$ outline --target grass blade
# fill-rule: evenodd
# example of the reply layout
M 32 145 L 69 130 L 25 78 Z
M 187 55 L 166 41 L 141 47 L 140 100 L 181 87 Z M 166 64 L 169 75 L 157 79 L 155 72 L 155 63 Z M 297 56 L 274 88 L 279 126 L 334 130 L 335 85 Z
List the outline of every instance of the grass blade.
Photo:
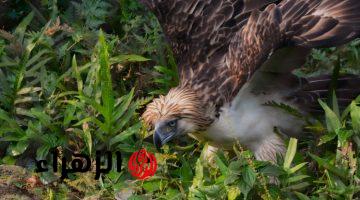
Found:
M 293 138 L 291 138 L 289 142 L 289 144 L 286 155 L 285 154 L 284 164 L 285 165 L 283 165 L 285 169 L 289 169 L 294 158 L 296 153 L 297 147 L 297 139 Z
M 112 82 L 110 69 L 109 58 L 108 47 L 106 43 L 104 34 L 101 30 L 100 33 L 99 37 L 100 47 L 100 73 L 101 89 L 102 95 L 101 93 L 103 107 L 105 112 L 104 113 L 105 123 L 106 123 L 108 127 L 108 131 L 109 133 L 111 129 L 112 117 L 112 112 L 114 108 L 115 102 L 112 86 Z
M 327 128 L 329 132 L 335 132 L 341 128 L 341 123 L 339 119 L 339 118 L 335 112 L 331 110 L 327 104 L 321 100 L 319 100 L 320 105 L 321 105 L 325 112 Z
M 74 54 L 72 61 L 72 67 L 74 71 L 76 80 L 77 80 L 77 86 L 79 94 L 82 95 L 83 93 L 83 82 L 81 78 L 81 75 L 79 71 L 77 63 L 76 57 Z

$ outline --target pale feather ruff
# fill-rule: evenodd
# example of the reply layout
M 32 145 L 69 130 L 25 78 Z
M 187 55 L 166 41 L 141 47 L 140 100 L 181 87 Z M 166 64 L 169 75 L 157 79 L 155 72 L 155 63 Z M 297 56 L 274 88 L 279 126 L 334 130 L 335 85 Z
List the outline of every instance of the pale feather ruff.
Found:
M 161 95 L 159 98 L 154 99 L 152 103 L 148 104 L 145 112 L 143 113 L 142 118 L 146 124 L 153 127 L 157 122 L 165 120 L 174 118 L 187 119 L 196 125 L 198 129 L 203 129 L 209 126 L 212 122 L 211 118 L 206 115 L 206 110 L 204 105 L 193 90 L 186 88 L 181 88 L 177 87 L 170 90 L 166 96 Z

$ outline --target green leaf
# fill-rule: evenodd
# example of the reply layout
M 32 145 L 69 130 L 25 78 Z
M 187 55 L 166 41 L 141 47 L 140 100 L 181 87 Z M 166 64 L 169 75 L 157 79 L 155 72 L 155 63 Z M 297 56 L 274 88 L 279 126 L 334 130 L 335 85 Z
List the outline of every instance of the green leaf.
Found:
M 292 174 L 296 172 L 302 168 L 309 163 L 306 162 L 304 163 L 299 164 L 294 167 L 292 167 L 292 168 L 288 170 L 289 174 Z
M 23 82 L 25 75 L 26 69 L 26 65 L 29 59 L 31 53 L 34 48 L 35 48 L 36 44 L 37 41 L 33 42 L 34 41 L 29 41 L 26 45 L 25 51 L 21 58 L 20 64 L 19 65 L 19 69 L 16 74 L 15 83 L 15 90 L 16 92 L 20 90 L 23 83 Z
M 332 102 L 331 100 L 332 104 L 332 109 L 338 118 L 340 118 L 340 111 L 337 98 L 336 95 L 336 94 L 334 91 L 332 94 Z M 336 80 L 334 81 L 337 81 L 337 77 Z
M 120 120 L 115 126 L 113 129 L 113 133 L 116 133 L 122 130 L 125 126 L 131 119 L 135 114 L 137 112 L 135 112 L 138 107 L 136 103 L 132 104 L 124 115 L 125 116 L 122 116 Z
M 14 101 L 14 103 L 15 105 L 20 104 L 29 103 L 33 103 L 41 101 L 42 100 L 38 97 L 32 97 L 28 96 L 28 97 L 19 98 Z
M 1 159 L 2 163 L 9 165 L 15 165 L 16 163 L 16 159 L 14 157 L 10 156 L 5 156 L 5 157 Z
M 162 73 L 170 76 L 173 77 L 177 76 L 177 73 L 174 71 L 165 67 L 161 66 L 155 66 L 154 69 Z
M 16 93 L 19 95 L 23 95 L 33 93 L 35 93 L 43 90 L 42 89 L 41 87 L 26 87 L 24 88 L 23 88 Z
M 28 141 L 20 141 L 15 144 L 11 144 L 8 148 L 8 151 L 11 156 L 17 156 L 21 154 L 27 149 L 29 144 Z
M 87 124 L 88 123 L 84 123 L 82 129 L 83 127 L 82 137 L 85 143 L 89 153 L 89 155 L 92 155 L 92 148 L 93 142 L 91 133 L 89 128 Z
M 95 110 L 104 116 L 106 113 L 106 111 L 104 107 L 93 99 L 90 98 L 82 95 L 77 97 L 79 98 L 79 99 L 83 101 L 87 104 L 91 105 Z
M 191 166 L 189 162 L 183 158 L 181 158 L 181 163 L 182 165 L 179 170 L 180 172 L 180 180 L 186 185 L 190 186 L 194 176 L 193 173 Z
M 297 176 L 291 177 L 287 179 L 288 184 L 289 183 L 292 183 L 297 182 L 306 178 L 307 178 L 311 177 L 307 175 L 299 175 Z
M 228 195 L 228 200 L 236 200 L 237 198 L 241 193 L 240 189 L 238 187 L 232 186 L 234 187 L 230 187 L 227 189 Z
M 218 155 L 217 154 L 213 156 L 215 156 L 215 159 L 216 163 L 220 170 L 222 174 L 222 175 L 226 176 L 229 172 L 228 167 L 226 165 Z
M 298 200 L 309 200 L 311 199 L 307 196 L 299 192 L 296 192 L 295 190 L 294 194 L 300 199 Z
M 131 55 L 121 55 L 114 57 L 110 58 L 110 62 L 113 64 L 118 63 L 122 63 L 127 61 L 130 62 L 145 62 L 151 60 L 144 57 L 137 55 L 133 55 L 133 54 Z
M 154 180 L 152 181 L 146 181 L 143 185 L 143 187 L 147 193 L 152 193 L 159 190 L 161 185 L 161 180 Z
M 138 133 L 141 127 L 141 123 L 139 122 L 137 123 L 131 127 L 122 132 L 111 139 L 109 143 L 110 145 L 111 146 L 118 143 L 123 141 L 127 139 L 131 136 L 135 134 L 136 133 Z
M 339 130 L 338 132 L 338 136 L 339 142 L 341 143 L 342 147 L 353 134 L 353 131 L 349 130 Z
M 166 199 L 175 199 L 173 200 L 177 199 L 181 199 L 181 194 L 179 190 L 169 187 L 166 191 Z
M 308 154 L 321 166 L 338 176 L 345 179 L 347 178 L 347 172 L 344 171 L 332 165 L 327 161 L 317 156 L 310 153 Z
M 30 113 L 33 117 L 38 119 L 44 126 L 50 128 L 51 130 L 51 131 L 55 132 L 56 130 L 56 128 L 52 122 L 52 118 L 43 111 L 43 110 L 32 108 L 30 111 Z
M 300 191 L 305 189 L 310 186 L 310 183 L 306 182 L 303 182 L 301 183 L 289 186 L 283 189 L 285 190 L 296 191 Z
M 252 188 L 254 186 L 256 179 L 257 176 L 255 171 L 249 166 L 245 166 L 247 167 L 244 167 L 242 174 L 244 182 L 249 186 Z
M 8 114 L 7 112 L 1 109 L 0 110 L 0 120 L 3 120 L 8 123 L 8 127 L 9 126 L 15 131 L 20 133 L 25 134 L 25 133 L 18 124 L 16 120 L 12 119 Z M 0 130 L 0 134 L 1 132 L 2 134 L 2 130 Z M 1 134 L 0 135 L 1 137 Z
M 38 160 L 43 159 L 45 159 L 49 152 L 50 152 L 51 146 L 47 145 L 48 144 L 44 144 L 39 148 L 37 149 L 36 156 Z
M 28 26 L 31 22 L 34 17 L 34 13 L 32 12 L 26 16 L 17 27 L 15 30 L 15 35 L 16 33 L 18 39 L 22 44 L 24 37 L 25 33 Z
M 329 142 L 335 139 L 337 135 L 336 134 L 335 132 L 329 132 L 325 135 L 323 135 L 320 139 L 319 146 Z
M 349 105 L 349 107 L 348 105 L 342 113 L 341 117 L 341 121 L 344 121 L 346 118 L 350 113 L 351 109 L 351 105 Z
M 193 189 L 197 188 L 203 185 L 204 171 L 203 164 L 202 166 L 201 160 L 202 159 L 198 158 L 196 163 L 195 170 L 195 175 L 193 181 L 193 183 L 191 187 Z
M 262 169 L 258 171 L 261 172 L 263 174 L 267 176 L 279 176 L 288 174 L 288 172 L 284 171 L 283 167 L 281 166 L 269 165 L 269 164 L 267 165 Z
M 243 161 L 237 160 L 232 162 L 231 162 L 228 167 L 229 170 L 235 173 L 237 172 L 238 174 L 240 170 L 245 163 Z
M 72 61 L 72 67 L 75 74 L 75 77 L 77 81 L 77 86 L 79 94 L 82 95 L 83 93 L 83 81 L 81 77 L 81 75 L 79 71 L 76 59 L 76 57 L 74 54 Z
M 240 190 L 244 197 L 244 199 L 247 199 L 248 195 L 252 188 L 252 187 L 249 186 L 246 182 L 242 181 L 240 181 L 238 185 L 238 186 L 240 189 Z
M 109 58 L 108 47 L 106 43 L 104 34 L 101 30 L 99 35 L 100 49 L 100 67 L 99 74 L 100 72 L 101 90 L 101 95 L 103 107 L 105 111 L 104 113 L 105 123 L 107 124 L 109 133 L 111 130 L 112 114 L 113 108 L 114 110 L 115 101 L 113 92 L 111 74 L 110 69 Z
M 360 104 L 360 95 L 356 98 L 355 102 L 359 104 Z
M 39 59 L 45 54 L 50 52 L 46 49 L 39 51 L 36 55 L 32 56 L 28 61 L 27 60 L 26 67 L 31 67 L 32 65 L 42 59 Z
M 284 164 L 285 165 L 283 165 L 285 169 L 289 169 L 291 165 L 291 163 L 292 163 L 296 153 L 297 147 L 297 139 L 293 138 L 291 138 L 289 142 L 289 143 L 286 155 L 285 154 Z
M 91 120 L 90 121 L 94 123 L 104 132 L 105 132 L 109 129 L 106 128 L 108 128 L 105 123 L 101 122 L 101 121 L 94 117 L 90 117 Z M 99 135 L 98 134 L 99 138 L 104 138 L 102 137 Z
M 76 107 L 72 105 L 68 105 L 65 110 L 64 112 L 64 116 L 63 125 L 64 127 L 68 127 L 70 125 L 71 121 L 75 119 L 74 115 L 76 110 Z
M 115 120 L 119 120 L 121 116 L 125 114 L 125 112 L 128 108 L 132 101 L 132 100 L 134 93 L 134 87 L 130 92 L 130 93 L 122 97 L 120 105 L 118 105 L 113 113 L 113 119 Z
M 353 101 L 350 106 L 351 108 L 350 114 L 351 116 L 352 122 L 352 126 L 356 134 L 360 134 L 360 107 L 358 106 L 357 106 L 355 101 Z
M 337 132 L 341 127 L 341 123 L 339 117 L 330 109 L 326 103 L 319 99 L 319 102 L 322 107 L 323 108 L 325 112 L 327 128 L 329 132 Z

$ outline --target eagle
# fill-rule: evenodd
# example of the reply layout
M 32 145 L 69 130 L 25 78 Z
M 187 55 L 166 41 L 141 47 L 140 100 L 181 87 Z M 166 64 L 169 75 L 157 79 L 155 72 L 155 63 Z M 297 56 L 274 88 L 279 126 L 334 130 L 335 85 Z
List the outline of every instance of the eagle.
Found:
M 270 102 L 288 105 L 300 111 L 304 115 L 310 115 L 319 110 L 317 100 L 326 96 L 332 78 L 326 75 L 304 79 L 296 77 L 292 72 L 295 68 L 302 66 L 312 48 L 330 47 L 342 45 L 351 41 L 360 35 L 360 0 L 285 0 L 281 1 L 267 0 L 140 0 L 149 10 L 155 14 L 172 49 L 178 66 L 180 84 L 169 91 L 167 95 L 158 97 L 148 104 L 142 118 L 146 124 L 154 129 L 153 142 L 158 149 L 171 140 L 188 135 L 200 140 L 205 140 L 215 148 L 229 149 L 237 142 L 253 152 L 257 160 L 276 162 L 278 155 L 283 155 L 285 151 L 284 137 L 302 137 L 304 121 L 268 104 Z M 360 93 L 360 77 L 347 75 L 339 78 L 337 93 L 344 104 Z

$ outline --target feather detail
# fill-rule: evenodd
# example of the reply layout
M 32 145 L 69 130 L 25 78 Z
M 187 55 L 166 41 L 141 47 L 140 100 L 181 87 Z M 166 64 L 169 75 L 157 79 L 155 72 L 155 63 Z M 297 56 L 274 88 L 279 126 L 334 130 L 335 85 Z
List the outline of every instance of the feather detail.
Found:
M 152 103 L 148 104 L 145 112 L 143 113 L 142 118 L 146 124 L 153 127 L 157 121 L 160 121 L 173 118 L 175 117 L 188 119 L 194 122 L 199 129 L 205 128 L 211 124 L 212 118 L 207 115 L 206 110 L 202 101 L 198 97 L 196 93 L 192 90 L 187 88 L 172 88 L 166 96 L 161 96 L 153 101 Z
M 287 99 L 295 103 L 305 111 L 315 114 L 322 113 L 323 110 L 318 103 L 318 99 L 321 99 L 325 101 L 329 98 L 329 92 L 332 82 L 332 77 L 329 75 L 322 75 L 304 79 L 303 78 L 303 83 L 299 90 L 293 92 Z M 338 78 L 337 83 L 337 87 L 335 91 L 338 101 L 339 107 L 344 110 L 351 102 L 354 99 L 360 94 L 360 77 L 355 75 L 343 75 Z
M 292 44 L 309 48 L 322 47 L 330 47 L 344 44 L 359 36 L 360 32 L 360 16 L 359 12 L 360 8 L 360 2 L 356 0 L 290 0 L 284 0 L 279 6 L 282 11 L 285 20 L 282 24 L 285 36 Z
M 336 46 L 344 44 L 355 38 L 360 34 L 360 2 L 355 0 L 285 0 L 278 5 L 273 4 L 268 6 L 264 11 L 253 11 L 249 19 L 243 29 L 236 34 L 230 44 L 229 51 L 226 57 L 226 64 L 229 70 L 229 76 L 237 76 L 237 81 L 233 86 L 235 92 L 224 102 L 230 102 L 235 97 L 242 86 L 249 81 L 256 70 L 277 50 L 282 47 L 289 45 L 305 48 L 310 48 Z
M 178 64 L 178 68 L 180 79 L 182 85 L 189 85 L 189 78 L 196 79 L 202 75 L 200 71 L 204 71 L 204 68 L 215 68 L 210 70 L 215 74 L 218 74 L 216 66 L 212 64 L 221 62 L 228 49 L 229 44 L 234 35 L 245 25 L 251 11 L 260 8 L 276 0 L 273 0 L 188 0 L 139 0 L 145 5 L 156 15 L 172 48 Z M 219 65 L 224 68 L 224 62 Z

